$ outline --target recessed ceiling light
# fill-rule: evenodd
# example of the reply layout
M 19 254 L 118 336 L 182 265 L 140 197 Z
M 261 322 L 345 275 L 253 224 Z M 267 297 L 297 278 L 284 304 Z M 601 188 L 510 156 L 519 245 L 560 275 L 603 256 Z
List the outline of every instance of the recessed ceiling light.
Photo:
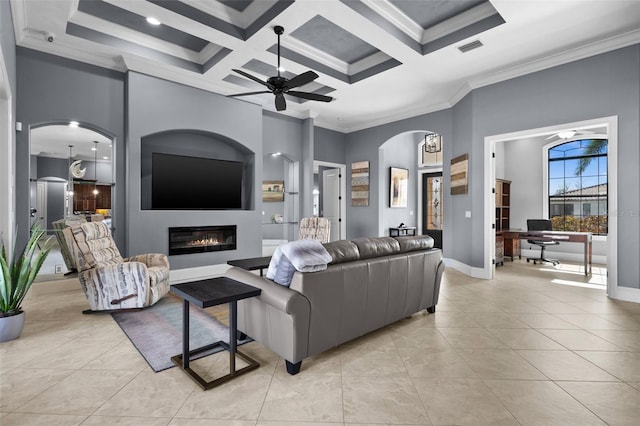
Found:
M 93 151 L 97 151 L 97 148 L 96 147 L 92 147 L 91 150 Z
M 75 128 L 79 127 L 79 122 L 75 121 L 70 121 L 69 124 L 70 127 Z
M 103 158 L 104 160 L 108 160 L 110 158 L 108 156 L 104 156 Z
M 160 25 L 161 23 L 157 18 L 153 17 L 147 17 L 146 20 L 149 24 L 156 26 Z

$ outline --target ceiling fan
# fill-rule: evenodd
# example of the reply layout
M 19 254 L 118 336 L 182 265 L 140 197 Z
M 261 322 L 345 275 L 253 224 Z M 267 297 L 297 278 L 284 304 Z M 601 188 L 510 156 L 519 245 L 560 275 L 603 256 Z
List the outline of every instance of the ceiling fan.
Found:
M 275 95 L 275 105 L 277 111 L 282 111 L 286 109 L 286 102 L 284 94 L 308 100 L 327 102 L 333 101 L 332 97 L 315 93 L 295 91 L 291 89 L 308 84 L 320 76 L 312 71 L 307 71 L 290 79 L 280 76 L 281 69 L 280 64 L 280 35 L 284 33 L 284 28 L 281 26 L 275 26 L 274 31 L 278 38 L 277 49 L 278 62 L 277 65 L 277 76 L 271 77 L 264 81 L 239 69 L 233 69 L 233 71 L 241 75 L 267 87 L 269 90 L 228 95 L 228 97 L 248 96 L 257 94 L 272 93 Z
M 567 140 L 572 138 L 576 136 L 595 134 L 596 133 L 592 131 L 582 130 L 567 130 L 565 131 L 561 131 L 550 136 L 546 138 L 545 139 L 545 140 L 549 140 L 555 138 L 557 138 L 563 140 Z

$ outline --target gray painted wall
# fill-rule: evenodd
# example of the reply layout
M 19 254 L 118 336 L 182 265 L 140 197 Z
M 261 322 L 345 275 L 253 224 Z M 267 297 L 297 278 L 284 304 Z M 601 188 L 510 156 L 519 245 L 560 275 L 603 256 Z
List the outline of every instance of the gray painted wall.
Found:
M 314 160 L 319 161 L 331 162 L 341 164 L 345 164 L 346 134 L 339 132 L 319 127 L 314 127 Z
M 16 58 L 14 28 L 12 18 L 10 1 L 0 1 L 0 45 L 1 49 L 0 58 L 0 64 L 6 68 L 8 80 L 6 83 L 8 91 L 10 91 L 12 96 L 11 101 L 8 106 L 11 117 L 15 120 L 16 114 L 17 85 L 16 78 Z M 10 206 L 5 201 L 5 197 L 15 197 L 15 182 L 3 182 L 0 191 L 1 202 L 0 211 L 0 233 L 6 237 L 4 239 L 6 244 L 13 244 L 6 236 L 14 234 L 14 229 L 15 211 L 10 210 Z M 10 144 L 11 148 L 8 152 L 15 152 L 15 138 L 13 137 L 7 141 L 3 140 L 0 143 L 5 144 Z M 22 247 L 26 241 L 26 233 L 17 246 Z M 9 96 L 1 93 L 0 96 L 4 97 Z
M 113 214 L 114 237 L 123 254 L 127 254 L 125 243 L 125 189 L 127 185 L 125 178 L 124 131 L 124 74 L 24 48 L 17 48 L 17 68 L 19 77 L 17 83 L 17 113 L 16 120 L 23 123 L 23 131 L 17 133 L 16 152 L 16 220 L 19 232 L 19 241 L 26 242 L 29 224 L 29 165 L 30 161 L 29 138 L 29 128 L 47 123 L 64 123 L 74 119 L 92 129 L 114 137 L 115 162 L 116 166 L 115 204 Z
M 262 238 L 267 239 L 282 239 L 287 240 L 297 237 L 298 224 L 271 224 L 271 217 L 276 213 L 282 213 L 289 221 L 296 222 L 300 218 L 302 194 L 301 189 L 303 176 L 301 167 L 303 156 L 303 121 L 276 113 L 264 111 L 262 120 L 263 126 L 263 180 L 285 180 L 285 191 L 294 193 L 286 194 L 284 203 L 274 202 L 261 203 Z M 274 162 L 270 155 L 279 151 L 287 159 L 298 164 L 291 177 L 285 171 L 285 164 L 283 159 Z
M 13 93 L 15 94 L 16 84 L 16 47 L 13 22 L 12 18 L 11 5 L 9 1 L 0 1 L 0 44 L 2 48 L 3 60 L 8 73 L 9 83 Z
M 69 174 L 69 160 L 65 159 L 46 157 L 32 156 L 31 169 L 30 175 L 33 179 L 40 178 L 55 177 L 68 180 Z M 94 177 L 100 183 L 113 183 L 112 170 L 111 163 L 107 162 L 97 162 L 97 171 L 93 161 L 83 160 L 82 164 L 82 168 L 86 168 L 85 180 L 94 180 Z
M 524 76 L 476 90 L 470 95 L 473 99 L 473 133 L 469 139 L 456 139 L 454 143 L 458 150 L 470 152 L 470 182 L 473 200 L 474 215 L 472 219 L 471 245 L 467 248 L 473 254 L 462 256 L 456 260 L 472 258 L 471 266 L 481 267 L 483 256 L 483 213 L 485 199 L 483 192 L 483 178 L 484 172 L 483 145 L 485 136 L 493 135 L 601 117 L 617 115 L 619 140 L 618 151 L 618 211 L 610 212 L 619 216 L 617 241 L 618 247 L 618 285 L 640 289 L 640 219 L 640 143 L 640 44 L 629 47 Z M 456 217 L 452 223 L 453 233 L 466 232 L 463 219 Z
M 260 193 L 259 189 L 262 173 L 262 112 L 260 107 L 246 102 L 241 102 L 215 94 L 129 71 L 127 75 L 127 109 L 128 113 L 127 154 L 128 168 L 127 183 L 127 235 L 129 252 L 133 254 L 155 252 L 168 254 L 168 227 L 182 226 L 237 225 L 237 250 L 176 256 L 170 256 L 171 269 L 177 269 L 225 263 L 228 259 L 261 256 Z M 248 177 L 252 190 L 253 208 L 248 210 L 196 211 L 165 211 L 141 210 L 141 140 L 145 136 L 179 129 L 217 134 L 243 146 L 254 154 L 252 169 L 254 173 Z M 245 123 L 257 123 L 250 126 Z
M 448 156 L 445 148 L 443 159 L 443 171 L 444 183 L 443 188 L 444 214 L 443 245 L 445 249 L 445 255 L 467 265 L 474 265 L 474 258 L 482 259 L 484 248 L 482 241 L 476 241 L 484 235 L 473 236 L 473 221 L 482 214 L 480 210 L 473 211 L 472 207 L 473 201 L 473 196 L 481 198 L 485 195 L 481 192 L 472 193 L 471 188 L 471 183 L 481 181 L 473 172 L 477 173 L 478 169 L 474 169 L 471 163 L 474 154 L 458 141 L 470 141 L 472 136 L 474 123 L 473 107 L 475 100 L 473 91 L 453 107 L 453 129 L 452 150 Z M 464 154 L 469 154 L 469 192 L 466 194 L 450 195 L 450 160 Z M 475 244 L 481 247 L 481 251 L 477 252 L 469 249 L 476 239 Z M 471 210 L 472 218 L 466 218 L 464 214 Z M 447 247 L 452 247 L 448 251 Z
M 380 186 L 386 184 L 385 176 L 380 176 L 377 149 L 393 136 L 412 130 L 431 130 L 444 136 L 444 212 L 445 228 L 443 233 L 444 255 L 468 266 L 482 268 L 484 260 L 484 204 L 489 198 L 484 192 L 484 138 L 488 136 L 614 115 L 619 117 L 619 202 L 617 214 L 619 218 L 618 255 L 619 285 L 639 288 L 640 265 L 637 261 L 640 256 L 640 167 L 640 146 L 637 142 L 640 138 L 640 45 L 632 46 L 474 90 L 457 103 L 453 108 L 359 131 L 346 135 L 346 162 L 369 160 L 371 165 L 371 184 L 370 205 L 366 207 L 348 207 L 348 238 L 379 234 L 378 205 L 386 201 L 379 198 Z M 449 164 L 452 158 L 465 153 L 469 155 L 469 194 L 448 196 Z M 465 218 L 465 211 L 471 211 L 472 218 Z
M 417 144 L 414 133 L 403 133 L 392 138 L 383 144 L 379 151 L 379 157 L 380 167 L 379 174 L 383 179 L 384 183 L 378 186 L 380 204 L 379 209 L 378 235 L 389 236 L 389 227 L 397 227 L 401 222 L 408 226 L 417 226 L 416 214 L 417 210 Z M 408 169 L 408 188 L 407 207 L 390 207 L 390 167 L 396 167 Z
M 452 141 L 452 110 L 444 110 L 354 132 L 346 135 L 345 158 L 348 176 L 351 174 L 351 163 L 358 161 L 369 161 L 370 167 L 370 191 L 369 206 L 355 207 L 347 202 L 347 239 L 371 236 L 379 236 L 379 205 L 388 201 L 379 197 L 380 192 L 385 190 L 387 183 L 386 170 L 382 176 L 380 175 L 381 165 L 379 159 L 379 148 L 390 139 L 400 134 L 413 131 L 430 131 L 438 133 L 443 136 L 444 141 Z M 443 147 L 445 158 L 451 158 L 451 144 L 445 142 Z M 351 192 L 350 185 L 347 185 L 347 200 L 351 200 Z M 445 220 L 447 220 L 447 204 L 445 204 Z M 407 167 L 415 167 L 416 160 L 413 165 L 407 163 Z M 417 187 L 410 189 L 413 193 L 417 192 Z M 417 185 L 417 181 L 413 178 L 412 185 Z M 446 247 L 450 245 L 445 242 L 445 255 L 447 254 Z M 443 238 L 447 238 L 446 232 Z
M 64 217 L 65 209 L 64 205 L 65 195 L 64 190 L 65 186 L 65 182 L 53 182 L 46 182 L 47 194 L 47 229 L 53 229 L 52 222 Z M 54 234 L 51 231 L 50 234 Z

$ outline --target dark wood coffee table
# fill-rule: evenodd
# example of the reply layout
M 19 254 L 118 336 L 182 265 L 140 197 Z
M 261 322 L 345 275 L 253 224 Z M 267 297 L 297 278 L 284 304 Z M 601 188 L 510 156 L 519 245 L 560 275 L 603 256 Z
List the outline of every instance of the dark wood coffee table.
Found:
M 259 363 L 237 349 L 237 301 L 260 295 L 262 290 L 226 277 L 219 277 L 198 281 L 172 285 L 170 291 L 183 299 L 183 352 L 171 358 L 173 362 L 193 379 L 202 389 L 207 390 L 220 385 L 236 377 L 246 373 L 259 367 Z M 193 350 L 189 350 L 189 305 L 192 304 L 202 309 L 224 303 L 229 303 L 229 344 L 223 341 L 219 341 Z M 207 381 L 190 368 L 189 363 L 192 356 L 217 347 L 221 347 L 229 352 L 230 358 L 230 373 L 211 381 Z M 249 364 L 237 371 L 235 367 L 236 354 Z
M 233 260 L 227 261 L 227 264 L 241 268 L 249 271 L 256 270 L 260 270 L 260 276 L 263 276 L 263 270 L 268 268 L 271 258 L 271 256 L 264 257 L 248 258 L 243 259 Z

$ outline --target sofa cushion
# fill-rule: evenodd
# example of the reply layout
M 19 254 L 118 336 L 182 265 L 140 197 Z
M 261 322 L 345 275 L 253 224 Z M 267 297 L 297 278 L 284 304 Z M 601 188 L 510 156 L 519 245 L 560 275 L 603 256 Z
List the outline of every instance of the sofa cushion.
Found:
M 321 243 L 315 240 L 297 240 L 278 246 L 275 251 L 271 259 L 266 277 L 281 285 L 289 286 L 292 278 L 296 270 L 302 272 L 313 272 L 325 270 L 328 264 L 331 260 L 331 257 Z
M 330 264 L 336 264 L 354 261 L 360 258 L 358 249 L 356 245 L 352 242 L 348 240 L 341 240 L 323 244 L 332 259 Z
M 366 259 L 394 254 L 400 252 L 400 247 L 398 242 L 395 238 L 387 237 L 378 237 L 376 238 L 360 238 L 352 240 L 357 247 L 360 255 L 360 259 Z
M 411 236 L 395 237 L 398 242 L 400 246 L 400 252 L 403 253 L 420 250 L 425 250 L 433 248 L 434 244 L 434 241 L 432 237 L 427 235 L 421 235 L 417 236 Z

